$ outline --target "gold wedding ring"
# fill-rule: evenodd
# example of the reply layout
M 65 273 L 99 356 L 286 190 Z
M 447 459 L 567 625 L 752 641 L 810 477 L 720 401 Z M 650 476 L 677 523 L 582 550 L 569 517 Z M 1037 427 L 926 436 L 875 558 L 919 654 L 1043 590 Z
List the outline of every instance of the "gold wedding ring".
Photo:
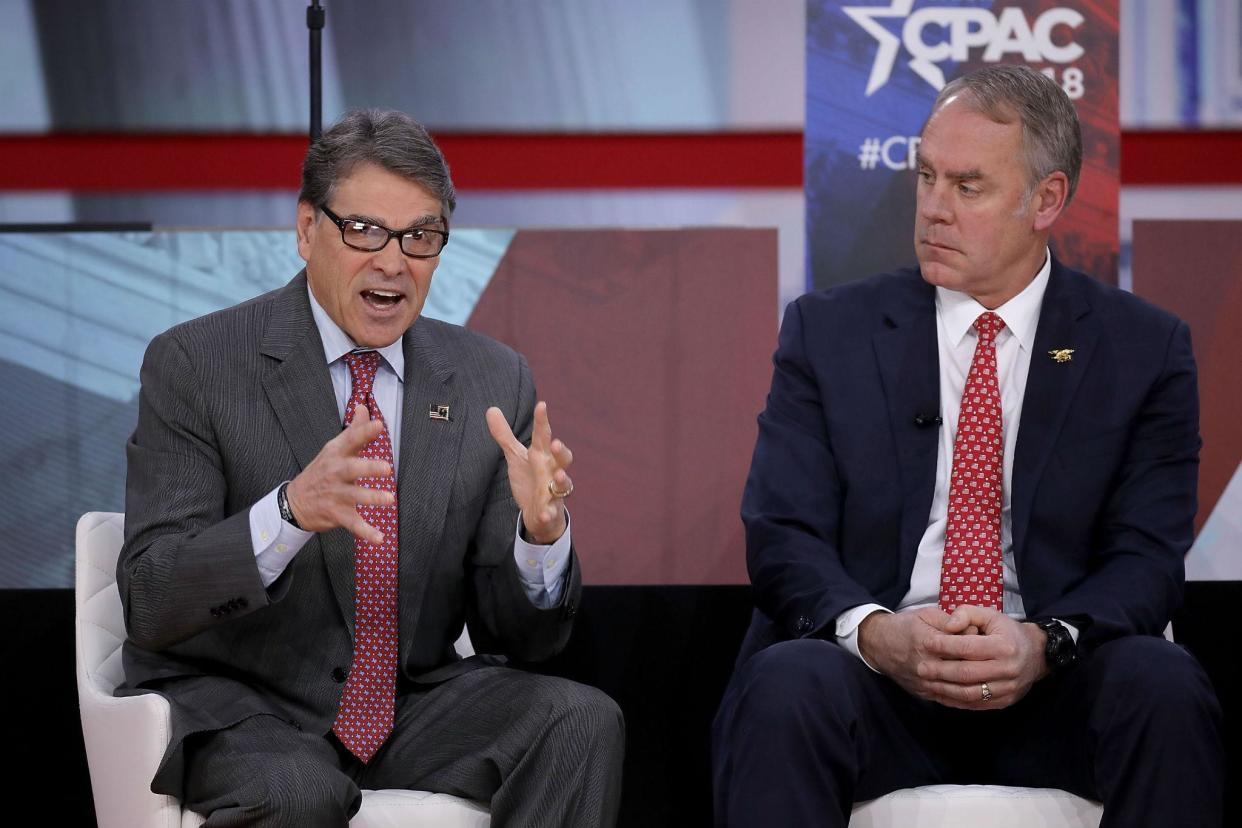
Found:
M 987 702 L 991 700 L 993 696 L 988 684 L 985 682 L 981 684 L 982 696 L 982 701 Z
M 548 490 L 552 497 L 564 499 L 569 497 L 574 492 L 574 486 L 571 480 L 567 490 L 561 491 L 556 489 L 553 480 L 548 480 Z

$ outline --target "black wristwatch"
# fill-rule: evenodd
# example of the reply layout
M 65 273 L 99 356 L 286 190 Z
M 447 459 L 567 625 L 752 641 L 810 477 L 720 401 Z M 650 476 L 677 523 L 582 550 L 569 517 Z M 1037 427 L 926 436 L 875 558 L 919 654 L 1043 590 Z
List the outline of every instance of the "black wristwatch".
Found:
M 1046 661 L 1052 673 L 1056 674 L 1065 671 L 1076 663 L 1078 659 L 1077 646 L 1068 629 L 1059 621 L 1050 619 L 1036 622 L 1037 626 L 1046 633 L 1047 639 L 1045 654 Z
M 279 488 L 277 494 L 277 503 L 279 512 L 282 520 L 288 523 L 296 529 L 301 529 L 290 507 L 287 495 L 287 491 L 290 481 L 285 481 Z

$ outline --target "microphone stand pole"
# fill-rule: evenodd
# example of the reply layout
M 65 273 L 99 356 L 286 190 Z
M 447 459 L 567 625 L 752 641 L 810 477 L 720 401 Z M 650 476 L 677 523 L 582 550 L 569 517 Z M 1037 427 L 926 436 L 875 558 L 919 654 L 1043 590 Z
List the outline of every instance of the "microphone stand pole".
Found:
M 312 5 L 307 8 L 307 24 L 309 32 L 309 55 L 310 105 L 309 138 L 312 143 L 320 137 L 322 130 L 322 90 L 321 39 L 325 21 L 325 11 L 320 5 L 320 0 L 312 0 Z

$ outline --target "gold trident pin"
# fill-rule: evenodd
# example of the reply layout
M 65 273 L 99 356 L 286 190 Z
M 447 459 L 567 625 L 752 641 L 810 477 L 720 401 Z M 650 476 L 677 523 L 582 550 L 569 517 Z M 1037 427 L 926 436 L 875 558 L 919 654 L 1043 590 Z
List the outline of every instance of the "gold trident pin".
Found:
M 1072 356 L 1075 352 L 1074 349 L 1064 348 L 1066 349 L 1055 349 L 1048 352 L 1049 356 L 1057 363 L 1065 363 L 1072 360 Z
M 433 420 L 450 421 L 449 413 L 451 408 L 447 405 L 430 404 L 428 417 Z

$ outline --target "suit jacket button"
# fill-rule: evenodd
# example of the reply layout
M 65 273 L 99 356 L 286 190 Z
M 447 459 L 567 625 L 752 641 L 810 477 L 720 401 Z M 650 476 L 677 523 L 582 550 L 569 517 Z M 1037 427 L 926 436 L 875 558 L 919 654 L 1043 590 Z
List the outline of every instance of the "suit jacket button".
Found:
M 331 677 L 334 682 L 338 683 L 342 683 L 346 681 L 348 675 L 348 671 L 339 667 L 335 667 L 331 672 Z
M 566 604 L 565 611 L 565 617 L 571 619 L 575 617 L 577 613 L 577 605 L 571 601 Z
M 243 596 L 236 599 L 238 604 L 242 609 L 248 607 L 248 599 Z
M 221 611 L 219 607 L 213 607 L 209 610 L 213 617 L 219 618 L 221 615 Z
M 800 634 L 804 634 L 810 631 L 814 625 L 812 621 L 809 617 L 803 615 L 798 617 L 795 627 L 796 631 Z

